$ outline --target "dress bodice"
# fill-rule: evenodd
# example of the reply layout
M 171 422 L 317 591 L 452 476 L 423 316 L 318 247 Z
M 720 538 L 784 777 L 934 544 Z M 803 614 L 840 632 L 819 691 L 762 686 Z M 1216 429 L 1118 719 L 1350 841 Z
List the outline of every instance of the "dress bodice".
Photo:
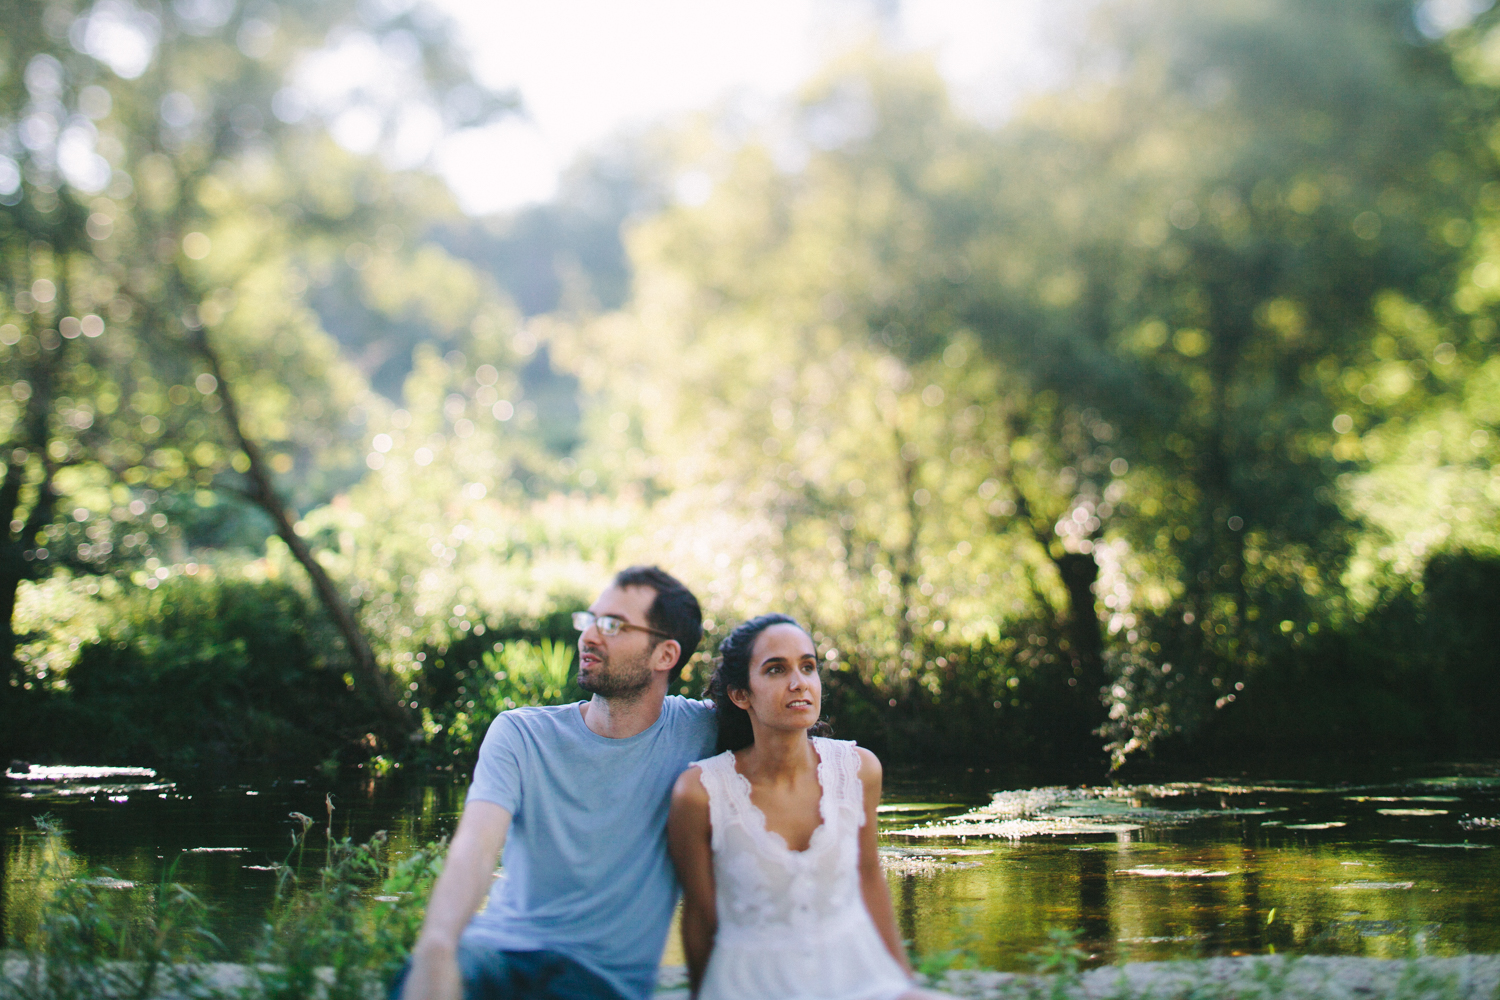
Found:
M 719 942 L 766 942 L 773 936 L 785 940 L 786 933 L 815 938 L 853 915 L 864 914 L 858 875 L 858 831 L 865 819 L 859 756 L 852 742 L 813 737 L 818 763 L 820 825 L 814 831 L 806 851 L 792 851 L 780 835 L 768 829 L 763 812 L 750 801 L 751 783 L 737 770 L 731 750 L 698 763 L 709 798 Z

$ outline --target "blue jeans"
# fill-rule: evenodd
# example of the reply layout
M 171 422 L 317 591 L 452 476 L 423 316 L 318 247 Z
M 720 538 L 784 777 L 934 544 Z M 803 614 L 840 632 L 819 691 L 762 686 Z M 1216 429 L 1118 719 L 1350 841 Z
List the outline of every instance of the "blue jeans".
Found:
M 464 1000 L 626 1000 L 619 992 L 600 976 L 564 955 L 548 951 L 502 951 L 460 943 L 456 956 L 462 978 Z M 390 993 L 391 1000 L 398 1000 L 409 970 L 409 963 L 394 980 Z

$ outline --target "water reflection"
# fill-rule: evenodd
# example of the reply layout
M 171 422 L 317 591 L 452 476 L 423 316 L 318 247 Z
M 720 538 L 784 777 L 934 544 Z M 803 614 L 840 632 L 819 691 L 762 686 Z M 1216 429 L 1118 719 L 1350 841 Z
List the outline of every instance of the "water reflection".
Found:
M 1104 788 L 1054 787 L 1002 791 L 976 808 L 936 810 L 919 818 L 894 810 L 881 814 L 884 838 L 910 856 L 925 846 L 992 846 L 979 867 L 956 871 L 937 850 L 925 869 L 907 865 L 892 875 L 901 925 L 923 951 L 941 950 L 979 921 L 977 957 L 985 966 L 1025 970 L 1028 954 L 1044 944 L 1048 927 L 1073 927 L 1094 962 L 1285 952 L 1403 957 L 1413 952 L 1452 954 L 1500 951 L 1500 830 L 1477 821 L 1500 812 L 1500 780 L 1469 776 L 1371 787 L 1318 787 L 1290 782 L 1249 784 L 1211 781 Z M 1438 797 L 1403 794 L 1436 784 L 1457 793 L 1442 797 L 1448 808 L 1391 808 L 1389 802 L 1432 802 Z
M 1487 774 L 1438 775 L 1360 785 L 1206 780 L 1104 788 L 1020 783 L 1014 777 L 927 769 L 905 778 L 895 768 L 880 816 L 882 845 L 901 931 L 923 954 L 965 948 L 984 965 L 1022 971 L 1051 928 L 1074 928 L 1093 963 L 1271 952 L 1403 957 L 1415 950 L 1440 955 L 1500 949 L 1500 766 Z M 61 878 L 91 877 L 111 906 L 145 907 L 168 869 L 214 908 L 216 925 L 232 949 L 249 943 L 273 895 L 275 864 L 288 860 L 295 810 L 316 819 L 301 865 L 317 866 L 327 834 L 365 839 L 384 828 L 398 857 L 451 830 L 462 802 L 463 781 L 358 778 L 335 786 L 277 778 L 216 780 L 198 775 L 55 774 L 8 783 L 0 800 L 0 915 L 7 936 L 26 934 Z M 31 817 L 50 812 L 64 833 L 39 831 Z M 331 793 L 335 808 L 330 825 L 323 797 Z M 674 941 L 666 960 L 681 961 Z
M 196 775 L 164 783 L 153 774 L 66 775 L 53 772 L 43 779 L 8 782 L 0 801 L 0 922 L 7 939 L 28 935 L 38 926 L 44 905 L 63 877 L 95 876 L 108 905 L 145 910 L 165 876 L 190 888 L 212 908 L 214 926 L 233 951 L 251 942 L 274 895 L 276 863 L 311 869 L 321 864 L 328 835 L 366 840 L 379 829 L 389 831 L 388 849 L 399 857 L 452 830 L 464 788 L 451 783 L 425 784 L 360 779 L 331 788 L 304 780 L 275 779 L 226 782 Z M 292 832 L 301 825 L 289 815 L 294 811 L 318 818 L 302 856 L 291 856 Z M 39 830 L 33 818 L 46 815 L 59 833 Z M 335 807 L 330 824 L 324 800 L 330 793 Z

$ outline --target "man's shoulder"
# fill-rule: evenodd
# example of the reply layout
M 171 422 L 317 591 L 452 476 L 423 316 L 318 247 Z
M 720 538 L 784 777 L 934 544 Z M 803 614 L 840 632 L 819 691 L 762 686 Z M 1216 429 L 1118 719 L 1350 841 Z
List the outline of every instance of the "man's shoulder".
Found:
M 579 713 L 578 703 L 570 703 L 562 705 L 532 706 L 520 706 L 502 711 L 492 721 L 491 728 L 503 734 L 508 730 L 522 731 L 535 735 L 558 731 L 567 723 L 567 712 Z
M 569 702 L 564 704 L 519 706 L 505 710 L 498 717 L 507 717 L 517 721 L 533 719 L 543 719 L 554 720 L 558 717 L 570 711 L 576 714 L 580 713 L 579 702 Z
M 698 734 L 706 733 L 713 734 L 717 732 L 717 716 L 713 702 L 673 695 L 667 697 L 663 707 L 663 715 L 671 717 L 675 720 L 675 728 Z
M 667 695 L 664 704 L 664 710 L 674 711 L 695 720 L 713 716 L 715 708 L 712 700 L 693 699 L 678 695 Z

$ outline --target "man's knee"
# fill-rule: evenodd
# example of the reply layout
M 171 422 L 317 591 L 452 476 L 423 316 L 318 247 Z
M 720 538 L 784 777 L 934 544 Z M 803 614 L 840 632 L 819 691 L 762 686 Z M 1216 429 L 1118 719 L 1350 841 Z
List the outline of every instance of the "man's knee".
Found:
M 549 951 L 513 952 L 506 955 L 516 984 L 522 988 L 516 998 L 528 1000 L 626 1000 L 607 980 L 568 956 Z
M 569 957 L 550 951 L 509 952 L 460 943 L 456 957 L 462 982 L 463 1000 L 626 1000 L 605 979 Z M 393 980 L 388 1000 L 399 1000 L 410 968 L 409 962 Z
M 460 977 L 463 1000 L 507 1000 L 525 995 L 514 991 L 509 980 L 506 953 L 493 949 L 478 947 L 460 942 L 454 957 Z M 388 1000 L 402 1000 L 402 993 L 411 970 L 411 963 L 409 959 L 392 981 L 388 994 Z

